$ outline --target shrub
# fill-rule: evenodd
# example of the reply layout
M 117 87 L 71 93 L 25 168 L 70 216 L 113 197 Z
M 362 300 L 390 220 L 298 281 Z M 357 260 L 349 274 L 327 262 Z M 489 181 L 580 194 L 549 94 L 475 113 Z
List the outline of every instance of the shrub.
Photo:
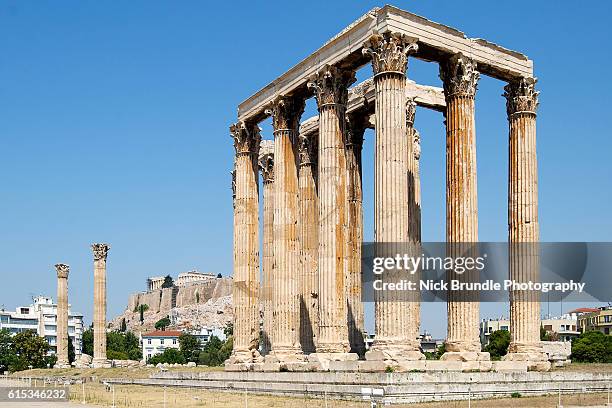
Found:
M 172 348 L 167 348 L 163 353 L 155 355 L 148 360 L 149 365 L 150 363 L 155 365 L 159 363 L 176 364 L 185 364 L 186 360 L 180 350 Z
M 510 332 L 506 330 L 495 330 L 490 336 L 488 345 L 484 347 L 484 351 L 490 353 L 492 359 L 499 360 L 503 356 L 507 354 L 509 343 L 510 345 Z
M 572 349 L 571 360 L 578 362 L 601 363 L 612 363 L 612 336 L 606 335 L 598 331 L 590 331 L 583 333 L 572 341 Z

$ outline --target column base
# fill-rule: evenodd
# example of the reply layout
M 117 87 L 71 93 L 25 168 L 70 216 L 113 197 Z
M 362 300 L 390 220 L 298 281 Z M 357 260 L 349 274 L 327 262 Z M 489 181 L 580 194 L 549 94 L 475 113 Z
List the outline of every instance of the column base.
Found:
M 246 349 L 248 350 L 234 350 L 228 359 L 224 364 L 248 364 L 258 362 L 262 362 L 263 358 L 256 349 L 250 349 L 252 350 Z
M 318 371 L 358 371 L 358 363 L 359 357 L 357 353 L 339 352 L 317 352 L 308 355 L 307 360 L 309 363 L 313 363 L 317 370 Z
M 268 355 L 263 358 L 264 363 L 293 363 L 302 362 L 306 361 L 306 356 L 302 353 L 301 349 L 295 348 L 273 348 Z
M 365 353 L 365 357 L 366 361 L 377 361 L 400 362 L 425 360 L 425 355 L 420 350 L 420 345 L 417 341 L 411 342 L 398 342 L 390 340 L 375 340 L 370 350 Z
M 92 368 L 110 368 L 112 367 L 112 363 L 110 360 L 106 359 L 98 359 L 94 358 L 91 364 Z
M 551 364 L 548 359 L 548 355 L 537 345 L 528 345 L 524 344 L 520 345 L 515 344 L 509 347 L 509 351 L 506 355 L 502 357 L 502 361 L 509 362 L 526 363 L 528 371 L 549 371 L 551 368 Z
M 481 361 L 491 361 L 489 352 L 485 352 L 463 351 L 446 351 L 440 358 L 440 360 L 445 361 L 458 361 L 462 362 Z
M 70 364 L 67 362 L 59 362 L 59 361 L 52 367 L 55 369 L 65 369 L 72 368 Z

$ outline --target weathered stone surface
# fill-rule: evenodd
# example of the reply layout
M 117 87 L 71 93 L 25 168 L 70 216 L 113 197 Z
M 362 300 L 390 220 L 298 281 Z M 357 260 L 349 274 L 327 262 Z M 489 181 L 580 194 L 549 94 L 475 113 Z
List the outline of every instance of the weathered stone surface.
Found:
M 459 361 L 455 361 L 433 360 L 426 360 L 426 371 L 463 371 L 463 362 Z
M 492 370 L 496 372 L 526 372 L 528 367 L 527 361 L 509 361 L 496 361 L 492 362 Z
M 57 353 L 57 361 L 54 367 L 57 368 L 70 368 L 68 353 L 68 284 L 69 266 L 65 264 L 57 264 L 55 265 L 57 276 L 57 343 L 56 347 Z
M 110 363 L 107 359 L 106 352 L 106 311 L 107 307 L 106 288 L 106 262 L 107 256 L 110 246 L 104 243 L 93 243 L 92 248 L 94 259 L 94 315 L 93 319 L 94 339 L 94 352 L 92 364 L 93 368 L 104 368 L 108 367 Z

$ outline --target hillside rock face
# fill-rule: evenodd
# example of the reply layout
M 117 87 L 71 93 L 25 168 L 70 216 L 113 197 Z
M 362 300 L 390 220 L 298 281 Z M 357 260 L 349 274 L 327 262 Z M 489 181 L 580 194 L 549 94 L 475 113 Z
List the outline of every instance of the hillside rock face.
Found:
M 169 288 L 164 288 L 130 295 L 127 309 L 120 315 L 114 318 L 108 325 L 110 329 L 119 329 L 124 318 L 128 330 L 138 333 L 153 330 L 156 322 L 163 317 L 170 316 L 173 328 L 206 326 L 211 327 L 223 328 L 233 319 L 232 300 L 232 289 L 233 281 L 229 278 L 217 278 L 206 281 L 193 283 L 184 286 Z M 144 321 L 141 325 L 139 311 L 140 305 L 147 305 L 148 309 L 144 312 Z

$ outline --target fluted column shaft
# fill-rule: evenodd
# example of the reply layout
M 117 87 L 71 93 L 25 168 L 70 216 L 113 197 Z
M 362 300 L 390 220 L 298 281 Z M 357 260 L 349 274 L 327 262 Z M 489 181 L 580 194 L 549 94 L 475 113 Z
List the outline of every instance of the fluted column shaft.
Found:
M 537 161 L 536 150 L 536 112 L 539 92 L 535 91 L 535 80 L 531 78 L 522 78 L 506 86 L 507 109 L 509 124 L 509 162 L 508 215 L 510 254 L 510 279 L 520 282 L 539 281 L 539 254 L 537 245 L 539 239 Z M 531 352 L 542 352 L 540 341 L 540 305 L 538 293 L 534 291 L 513 291 L 510 295 L 510 324 L 511 336 L 510 353 Z
M 68 284 L 69 266 L 64 264 L 57 264 L 55 266 L 57 274 L 57 313 L 56 336 L 56 345 L 57 361 L 55 367 L 60 368 L 64 368 L 69 367 L 68 346 Z
M 106 244 L 93 244 L 92 247 L 94 258 L 94 351 L 93 362 L 94 366 L 104 366 L 107 360 L 106 351 L 106 313 L 107 305 L 106 282 L 106 262 L 108 251 L 111 247 Z
M 311 353 L 315 351 L 318 332 L 318 269 L 319 229 L 319 208 L 317 180 L 318 166 L 318 133 L 299 136 L 299 201 L 298 232 L 301 249 L 300 296 L 300 342 L 304 353 Z
M 477 181 L 475 125 L 474 118 L 474 102 L 479 76 L 473 61 L 459 54 L 441 64 L 440 75 L 443 81 L 446 100 L 446 144 L 447 148 L 446 161 L 446 237 L 449 244 L 449 256 L 455 257 L 464 256 L 475 256 L 473 246 L 461 244 L 478 242 Z M 479 305 L 477 297 L 464 291 L 451 291 L 448 294 L 447 308 L 448 312 L 448 334 L 446 345 L 446 352 L 479 352 L 481 348 L 479 338 Z M 461 275 L 449 270 L 448 278 L 467 282 L 478 280 L 474 272 L 467 271 Z
M 262 141 L 262 148 L 260 152 L 259 165 L 262 173 L 263 183 L 263 254 L 262 265 L 263 269 L 261 299 L 263 314 L 262 340 L 263 344 L 261 346 L 262 354 L 268 354 L 271 349 L 271 338 L 273 331 L 274 319 L 273 321 L 272 291 L 274 260 L 274 232 L 273 228 L 274 212 L 274 161 L 273 144 L 269 143 L 269 151 L 264 152 Z
M 362 286 L 361 263 L 363 236 L 363 205 L 362 182 L 362 156 L 363 138 L 366 127 L 367 114 L 361 112 L 348 117 L 347 126 L 346 154 L 347 162 L 348 206 L 348 233 L 347 240 L 348 244 L 346 286 L 347 311 L 349 343 L 351 352 L 361 355 L 365 354 L 365 345 L 363 336 L 364 328 L 364 310 L 362 300 Z
M 230 127 L 236 151 L 235 166 L 234 232 L 234 259 L 233 288 L 234 316 L 234 337 L 233 352 L 229 362 L 236 363 L 248 363 L 258 356 L 257 350 L 259 337 L 259 198 L 258 175 L 258 159 L 259 145 L 261 139 L 257 125 L 238 123 Z
M 408 249 L 412 252 L 412 256 L 417 257 L 422 253 L 421 248 L 421 214 L 420 185 L 419 164 L 420 152 L 419 135 L 414 127 L 414 123 L 416 111 L 416 103 L 412 98 L 406 101 L 407 169 L 407 178 L 408 230 Z M 409 339 L 416 339 L 419 337 L 420 321 L 420 291 L 413 291 L 408 294 L 406 309 L 408 314 L 407 318 L 410 323 L 406 328 Z M 417 270 L 412 276 L 410 280 L 417 283 L 419 282 L 421 271 Z
M 289 97 L 279 97 L 273 104 L 271 110 L 274 132 L 274 230 L 274 253 L 275 265 L 273 281 L 273 313 L 274 323 L 272 340 L 272 354 L 281 361 L 290 359 L 301 354 L 299 338 L 299 281 L 300 249 L 298 239 L 298 193 L 297 140 L 299 120 L 304 108 L 304 100 Z
M 345 284 L 347 241 L 346 243 L 348 214 L 347 203 L 347 168 L 345 146 L 345 114 L 348 95 L 348 85 L 354 81 L 353 73 L 343 72 L 335 67 L 325 66 L 312 80 L 310 86 L 315 89 L 319 112 L 318 174 L 319 188 L 319 252 L 318 256 L 319 280 L 318 290 L 319 300 L 319 334 L 316 347 L 318 353 L 343 353 L 349 351 Z
M 406 80 L 407 58 L 408 54 L 417 50 L 416 40 L 393 33 L 386 33 L 382 35 L 373 35 L 364 47 L 364 53 L 371 56 L 374 74 L 375 92 L 375 121 L 376 133 L 375 156 L 375 235 L 377 257 L 392 257 L 406 252 L 408 240 L 409 212 L 408 201 L 408 169 L 407 162 L 410 148 L 406 134 Z M 417 359 L 421 358 L 417 339 L 408 328 L 416 326 L 418 322 L 412 313 L 406 313 L 408 294 L 404 291 L 387 291 L 375 291 L 375 325 L 376 337 L 371 350 L 383 352 L 388 359 Z M 397 282 L 407 277 L 407 272 L 403 270 L 386 270 L 379 278 L 384 282 Z

